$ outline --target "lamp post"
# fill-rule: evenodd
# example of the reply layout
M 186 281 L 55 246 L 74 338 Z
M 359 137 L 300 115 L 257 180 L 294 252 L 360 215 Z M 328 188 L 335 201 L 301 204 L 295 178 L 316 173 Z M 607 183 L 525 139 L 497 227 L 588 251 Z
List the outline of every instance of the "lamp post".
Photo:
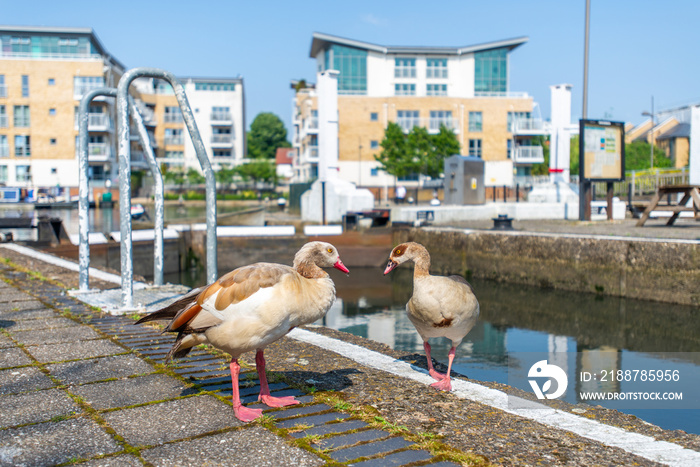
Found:
M 654 133 L 654 99 L 652 95 L 651 100 L 651 112 L 644 111 L 641 116 L 648 116 L 651 118 L 650 139 L 651 152 L 650 153 L 650 170 L 653 169 L 654 142 L 653 131 Z

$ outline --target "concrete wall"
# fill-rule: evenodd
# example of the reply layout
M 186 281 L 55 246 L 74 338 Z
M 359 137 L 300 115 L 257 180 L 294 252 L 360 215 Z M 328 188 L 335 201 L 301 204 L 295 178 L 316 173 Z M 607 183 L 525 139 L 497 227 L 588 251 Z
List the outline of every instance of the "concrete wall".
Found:
M 393 237 L 394 245 L 407 241 L 415 241 L 427 247 L 432 257 L 431 271 L 436 274 L 461 274 L 500 281 L 569 290 L 690 305 L 700 305 L 700 248 L 697 243 L 666 241 L 650 241 L 642 239 L 607 239 L 515 233 L 469 232 L 453 229 L 395 229 Z

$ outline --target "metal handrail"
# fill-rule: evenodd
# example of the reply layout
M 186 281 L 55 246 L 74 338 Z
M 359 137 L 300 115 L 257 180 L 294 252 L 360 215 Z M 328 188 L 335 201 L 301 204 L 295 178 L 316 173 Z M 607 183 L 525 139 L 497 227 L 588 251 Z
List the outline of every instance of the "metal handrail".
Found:
M 207 268 L 207 279 L 210 283 L 215 281 L 217 276 L 216 198 L 216 187 L 215 176 L 209 160 L 191 108 L 188 102 L 184 88 L 173 74 L 164 70 L 153 68 L 135 68 L 125 72 L 120 79 L 117 88 L 117 103 L 119 148 L 118 152 L 120 189 L 121 276 L 121 291 L 122 307 L 127 308 L 133 307 L 133 259 L 130 210 L 131 206 L 130 193 L 131 189 L 130 176 L 130 140 L 128 90 L 132 82 L 139 77 L 148 77 L 161 79 L 167 81 L 173 89 L 206 180 Z
M 89 266 L 90 262 L 89 251 L 89 187 L 88 172 L 89 160 L 88 153 L 89 149 L 88 138 L 89 105 L 94 98 L 98 96 L 117 97 L 117 88 L 98 88 L 85 95 L 81 100 L 79 111 L 79 250 L 79 291 L 84 292 L 89 291 Z M 164 259 L 163 250 L 164 204 L 162 176 L 154 156 L 143 120 L 133 100 L 131 100 L 130 105 L 133 116 L 134 122 L 139 131 L 140 141 L 155 180 L 156 195 L 155 204 L 156 208 L 155 219 L 154 264 L 154 283 L 158 286 L 163 285 L 163 265 Z M 161 196 L 159 200 L 158 193 L 159 187 Z

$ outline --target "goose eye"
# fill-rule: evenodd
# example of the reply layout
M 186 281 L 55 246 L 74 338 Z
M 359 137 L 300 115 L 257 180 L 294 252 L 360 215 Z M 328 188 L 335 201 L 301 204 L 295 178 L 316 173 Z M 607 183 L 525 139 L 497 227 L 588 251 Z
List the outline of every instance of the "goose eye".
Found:
M 332 253 L 333 252 L 332 248 L 328 248 L 327 251 L 328 253 Z
M 395 251 L 396 256 L 397 255 L 401 255 L 402 251 L 399 249 Z

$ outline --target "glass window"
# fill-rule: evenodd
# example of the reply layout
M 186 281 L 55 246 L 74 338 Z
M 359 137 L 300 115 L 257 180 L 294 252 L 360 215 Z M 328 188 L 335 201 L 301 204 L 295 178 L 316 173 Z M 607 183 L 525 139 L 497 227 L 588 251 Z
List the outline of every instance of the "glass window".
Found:
M 370 148 L 373 149 L 377 149 L 379 146 L 379 142 L 376 140 L 371 140 L 370 143 Z
M 395 96 L 410 96 L 415 95 L 415 84 L 399 83 L 401 84 L 395 84 Z
M 482 112 L 478 111 L 479 112 L 469 112 L 469 132 L 482 132 Z
M 371 168 L 370 174 L 372 175 L 370 176 L 378 176 L 379 169 L 375 167 L 376 168 Z
M 16 180 L 19 182 L 26 182 L 30 181 L 31 177 L 30 170 L 30 166 L 28 165 L 17 165 L 16 168 Z
M 368 51 L 334 44 L 324 53 L 325 69 L 334 69 L 339 71 L 338 82 L 338 90 L 339 94 L 366 94 L 367 88 L 367 52 Z
M 202 91 L 235 91 L 235 83 L 226 83 L 204 82 L 196 82 L 195 85 L 195 90 Z
M 520 119 L 524 119 L 526 120 L 531 118 L 531 112 L 508 112 L 507 117 L 507 130 L 512 133 L 514 130 L 514 124 Z
M 232 157 L 232 152 L 229 148 L 229 150 L 214 150 L 213 153 L 214 157 L 228 157 L 228 158 Z
M 426 96 L 447 96 L 447 84 L 427 84 L 426 91 Z
M 184 144 L 183 133 L 183 129 L 165 128 L 164 143 L 167 145 L 180 145 Z
M 6 109 L 5 105 L 0 105 L 0 128 L 7 128 L 8 126 L 8 119 L 6 113 Z
M 4 165 L 0 165 L 0 182 L 5 183 L 9 182 L 8 181 L 8 166 Z
M 430 123 L 429 121 L 430 130 L 439 131 L 440 127 L 444 126 L 449 129 L 453 128 L 452 111 L 431 111 L 430 114 Z
M 51 116 L 55 116 L 56 114 L 56 109 L 54 108 L 50 108 L 49 111 L 49 115 Z
M 30 137 L 26 135 L 15 135 L 15 157 L 26 157 L 31 156 Z
M 497 93 L 505 93 L 507 90 L 507 56 L 508 50 L 504 48 L 474 53 L 475 67 L 475 95 Z
M 104 77 L 100 76 L 75 76 L 74 79 L 74 97 L 80 97 L 89 92 L 95 89 L 99 88 L 104 87 Z
M 57 143 L 57 139 L 55 138 L 50 138 L 50 144 L 52 145 L 56 145 Z
M 9 149 L 8 140 L 6 135 L 0 135 L 0 157 L 9 157 Z
M 232 119 L 230 107 L 216 106 L 212 108 L 211 120 L 216 121 L 231 121 Z
M 398 110 L 397 113 L 397 119 L 396 123 L 406 132 L 410 131 L 414 126 L 420 126 L 419 115 L 419 111 L 415 110 Z
M 22 83 L 22 87 L 21 89 L 22 93 L 22 97 L 29 97 L 29 76 L 27 75 L 22 75 L 21 81 Z
M 164 123 L 179 123 L 183 122 L 183 117 L 179 106 L 166 106 L 164 109 Z
M 0 75 L 0 98 L 6 98 L 7 96 L 7 89 L 5 83 L 5 75 Z
M 55 79 L 53 78 L 49 78 L 48 81 L 48 85 L 51 86 L 55 85 Z
M 378 121 L 378 113 L 376 112 L 371 112 L 370 115 L 370 121 Z
M 426 59 L 426 78 L 448 78 L 447 65 L 447 59 L 443 58 L 441 59 Z
M 507 158 L 511 159 L 512 158 L 513 140 L 511 139 L 507 139 Z
M 482 144 L 481 146 L 482 140 L 480 139 L 470 139 L 469 142 L 469 156 L 477 157 L 481 158 L 482 156 Z
M 395 72 L 394 76 L 397 78 L 416 78 L 416 68 L 415 64 L 416 62 L 415 58 L 395 58 Z
M 166 158 L 175 159 L 183 159 L 184 157 L 184 152 L 182 151 L 167 151 L 165 152 L 165 156 Z
M 14 127 L 30 127 L 30 113 L 29 106 L 25 105 L 21 105 L 17 106 L 14 106 Z

